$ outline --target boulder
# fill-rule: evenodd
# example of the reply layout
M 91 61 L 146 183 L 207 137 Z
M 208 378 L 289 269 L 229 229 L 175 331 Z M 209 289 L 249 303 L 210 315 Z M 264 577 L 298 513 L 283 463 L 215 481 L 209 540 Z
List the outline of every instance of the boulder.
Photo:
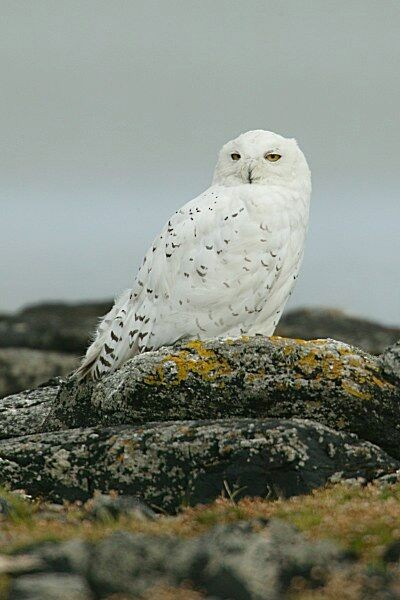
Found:
M 53 350 L 82 355 L 86 348 L 90 336 L 95 329 L 100 317 L 108 312 L 112 305 L 112 301 L 74 304 L 58 303 L 46 303 L 30 306 L 13 315 L 0 315 L 0 347 L 22 347 L 46 350 Z
M 385 350 L 380 357 L 380 361 L 382 369 L 386 376 L 393 380 L 393 384 L 400 385 L 400 339 L 399 341 L 386 349 Z
M 337 339 L 360 348 L 372 354 L 381 354 L 385 348 L 400 339 L 400 328 L 384 326 L 378 323 L 348 315 L 339 310 L 324 308 L 295 309 L 284 314 L 279 323 L 275 334 L 284 337 L 307 339 L 326 338 Z
M 376 446 L 358 439 L 356 435 L 335 431 L 315 422 L 306 420 L 258 419 L 237 419 L 210 421 L 186 421 L 106 428 L 75 429 L 61 432 L 38 434 L 0 441 L 0 484 L 15 489 L 23 489 L 30 495 L 48 498 L 54 501 L 90 499 L 96 489 L 102 492 L 115 491 L 137 497 L 153 507 L 174 513 L 183 504 L 195 505 L 212 501 L 223 493 L 236 498 L 247 496 L 267 497 L 290 496 L 306 493 L 331 481 L 360 480 L 364 483 L 394 472 L 400 468 L 400 464 Z
M 353 432 L 362 438 L 382 446 L 388 453 L 400 459 L 400 388 L 385 372 L 379 359 L 351 346 L 332 340 L 305 341 L 257 336 L 230 340 L 191 341 L 137 356 L 126 363 L 117 371 L 102 378 L 99 382 L 82 384 L 73 380 L 63 383 L 42 430 L 56 430 L 85 426 L 110 426 L 172 420 L 199 419 L 214 419 L 230 417 L 251 417 L 310 418 L 335 429 Z
M 37 574 L 21 576 L 13 581 L 9 594 L 9 600 L 91 600 L 93 597 L 87 584 L 80 576 L 60 573 L 47 573 L 43 574 L 39 573 Z
M 330 571 L 345 563 L 345 554 L 334 544 L 327 542 L 309 542 L 291 526 L 279 520 L 272 520 L 264 534 L 255 533 L 250 523 L 217 526 L 208 533 L 194 540 L 183 540 L 132 534 L 120 532 L 106 538 L 95 547 L 88 576 L 96 593 L 102 598 L 111 593 L 131 593 L 134 589 L 140 596 L 156 584 L 164 583 L 178 585 L 186 581 L 205 591 L 215 599 L 279 600 L 289 587 L 293 578 L 300 576 L 317 583 L 314 573 L 319 572 L 320 584 L 326 579 Z
M 76 368 L 79 360 L 69 354 L 56 352 L 52 352 L 22 348 L 0 348 L 0 398 L 26 389 L 36 387 L 51 378 L 66 375 Z
M 59 390 L 61 379 L 55 378 L 45 385 L 33 390 L 29 390 L 0 399 L 0 439 L 6 439 L 30 434 L 40 430 L 51 409 L 54 400 Z

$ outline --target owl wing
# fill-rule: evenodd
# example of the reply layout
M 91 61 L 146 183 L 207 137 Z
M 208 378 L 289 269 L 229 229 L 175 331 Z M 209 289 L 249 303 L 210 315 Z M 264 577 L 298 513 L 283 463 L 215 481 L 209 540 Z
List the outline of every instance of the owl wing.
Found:
M 289 223 L 280 216 L 280 222 L 271 227 L 263 221 L 264 213 L 251 208 L 232 188 L 213 187 L 175 213 L 155 240 L 145 256 L 132 289 L 122 295 L 100 325 L 95 339 L 78 371 L 78 378 L 90 374 L 95 378 L 116 367 L 135 354 L 171 343 L 183 337 L 222 335 L 236 326 L 240 334 L 240 324 L 247 319 L 254 319 L 254 313 L 260 312 L 279 275 L 290 231 Z

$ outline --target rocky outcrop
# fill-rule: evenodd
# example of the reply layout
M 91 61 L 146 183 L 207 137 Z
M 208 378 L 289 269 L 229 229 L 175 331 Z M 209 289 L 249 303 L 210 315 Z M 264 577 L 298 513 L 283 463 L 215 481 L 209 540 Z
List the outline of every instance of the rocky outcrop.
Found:
M 319 338 L 333 338 L 358 347 L 372 354 L 381 354 L 387 346 L 395 343 L 400 337 L 400 327 L 387 327 L 371 321 L 348 315 L 339 310 L 318 308 L 310 308 L 308 309 L 297 309 L 284 314 L 276 331 L 276 335 L 293 338 L 298 338 L 307 340 Z
M 210 502 L 223 493 L 234 494 L 235 499 L 244 496 L 276 497 L 303 494 L 332 481 L 362 478 L 366 482 L 396 471 L 400 464 L 379 448 L 352 435 L 335 431 L 317 423 L 305 420 L 251 419 L 232 419 L 213 421 L 183 421 L 172 423 L 153 423 L 138 427 L 123 426 L 99 429 L 77 429 L 54 433 L 39 434 L 0 441 L 0 484 L 16 489 L 24 489 L 27 493 L 60 501 L 65 500 L 87 499 L 97 490 L 105 491 L 116 490 L 120 493 L 134 495 L 163 510 L 175 511 L 182 505 Z
M 51 352 L 21 348 L 0 348 L 0 398 L 30 388 L 34 388 L 51 378 L 66 375 L 76 368 L 78 361 L 75 357 L 65 353 Z
M 118 598 L 152 600 L 199 600 L 208 598 L 218 600 L 280 600 L 286 598 L 295 600 L 307 597 L 335 598 L 346 589 L 346 598 L 356 600 L 397 599 L 398 579 L 395 570 L 392 574 L 359 564 L 336 543 L 324 540 L 311 542 L 293 526 L 275 517 L 267 523 L 256 520 L 215 526 L 206 533 L 192 539 L 118 531 L 98 541 L 84 542 L 78 539 L 60 543 L 48 543 L 32 549 L 29 555 L 21 557 L 31 567 L 14 574 L 10 588 L 10 600 L 110 600 Z
M 73 380 L 63 384 L 43 429 L 54 430 L 83 426 L 109 426 L 184 419 L 213 419 L 231 417 L 293 417 L 310 418 L 335 429 L 349 431 L 383 447 L 391 455 L 400 458 L 400 390 L 392 378 L 387 376 L 379 359 L 348 345 L 331 340 L 302 341 L 258 336 L 233 340 L 194 341 L 140 355 L 129 361 L 119 370 L 96 383 L 79 384 Z
M 112 305 L 111 301 L 75 304 L 55 303 L 41 304 L 30 306 L 13 315 L 0 315 L 0 347 L 21 347 L 45 350 L 53 350 L 82 355 L 86 348 L 90 336 L 94 331 L 100 317 L 108 312 Z
M 32 525 L 42 541 L 47 535 L 63 537 L 74 522 L 74 538 L 64 542 L 32 544 L 21 555 L 19 542 L 15 556 L 0 555 L 0 596 L 5 575 L 9 577 L 8 600 L 110 600 L 118 597 L 147 600 L 198 600 L 205 598 L 240 600 L 274 600 L 319 597 L 336 598 L 346 588 L 352 600 L 398 597 L 398 541 L 392 537 L 382 543 L 379 558 L 391 567 L 375 571 L 354 558 L 360 535 L 367 538 L 375 525 L 372 518 L 346 542 L 351 555 L 333 542 L 309 539 L 283 520 L 291 509 L 299 528 L 309 523 L 315 534 L 322 511 L 330 515 L 337 497 L 335 489 L 357 490 L 365 521 L 364 490 L 376 490 L 389 517 L 383 527 L 398 527 L 393 502 L 397 505 L 400 476 L 400 387 L 398 342 L 377 357 L 335 340 L 308 341 L 278 338 L 243 338 L 232 340 L 191 341 L 135 357 L 118 370 L 96 383 L 79 384 L 73 379 L 54 378 L 41 387 L 0 399 L 0 485 L 49 501 L 36 512 L 20 505 L 14 494 L 0 494 L 0 520 L 12 521 L 24 540 Z M 328 489 L 312 494 L 308 499 L 327 493 L 316 517 L 310 504 L 303 512 L 303 498 L 292 498 L 328 485 Z M 173 524 L 183 516 L 182 508 L 215 501 L 214 505 L 185 509 L 192 514 L 181 536 Z M 197 533 L 191 529 L 216 521 L 223 503 L 227 522 Z M 344 508 L 337 512 L 344 531 L 352 520 Z M 252 512 L 254 505 L 265 502 L 261 513 Z M 350 514 L 362 514 L 350 506 Z M 12 531 L 8 522 L 6 536 Z

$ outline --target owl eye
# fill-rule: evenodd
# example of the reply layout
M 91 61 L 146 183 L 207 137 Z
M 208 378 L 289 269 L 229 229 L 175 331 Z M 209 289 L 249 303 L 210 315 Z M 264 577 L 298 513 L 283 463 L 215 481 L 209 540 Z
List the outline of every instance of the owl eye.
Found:
M 279 160 L 281 157 L 281 155 L 277 153 L 266 153 L 264 156 L 265 159 L 271 162 L 275 162 Z
M 231 159 L 234 161 L 236 161 L 240 160 L 241 156 L 239 153 L 232 153 L 231 155 Z

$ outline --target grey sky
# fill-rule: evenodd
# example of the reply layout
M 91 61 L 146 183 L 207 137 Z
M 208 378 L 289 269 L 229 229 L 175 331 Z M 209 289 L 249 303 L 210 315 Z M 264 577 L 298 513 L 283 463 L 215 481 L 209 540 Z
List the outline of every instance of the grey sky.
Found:
M 27 303 L 51 299 L 77 300 L 109 297 L 130 286 L 142 255 L 171 212 L 209 185 L 218 149 L 225 141 L 248 129 L 264 128 L 297 138 L 310 163 L 314 182 L 310 232 L 301 276 L 290 305 L 329 305 L 390 323 L 400 323 L 400 205 L 399 201 L 400 89 L 400 2 L 396 0 L 297 0 L 275 1 L 235 0 L 84 1 L 0 0 L 1 136 L 0 185 L 0 310 L 11 310 Z

